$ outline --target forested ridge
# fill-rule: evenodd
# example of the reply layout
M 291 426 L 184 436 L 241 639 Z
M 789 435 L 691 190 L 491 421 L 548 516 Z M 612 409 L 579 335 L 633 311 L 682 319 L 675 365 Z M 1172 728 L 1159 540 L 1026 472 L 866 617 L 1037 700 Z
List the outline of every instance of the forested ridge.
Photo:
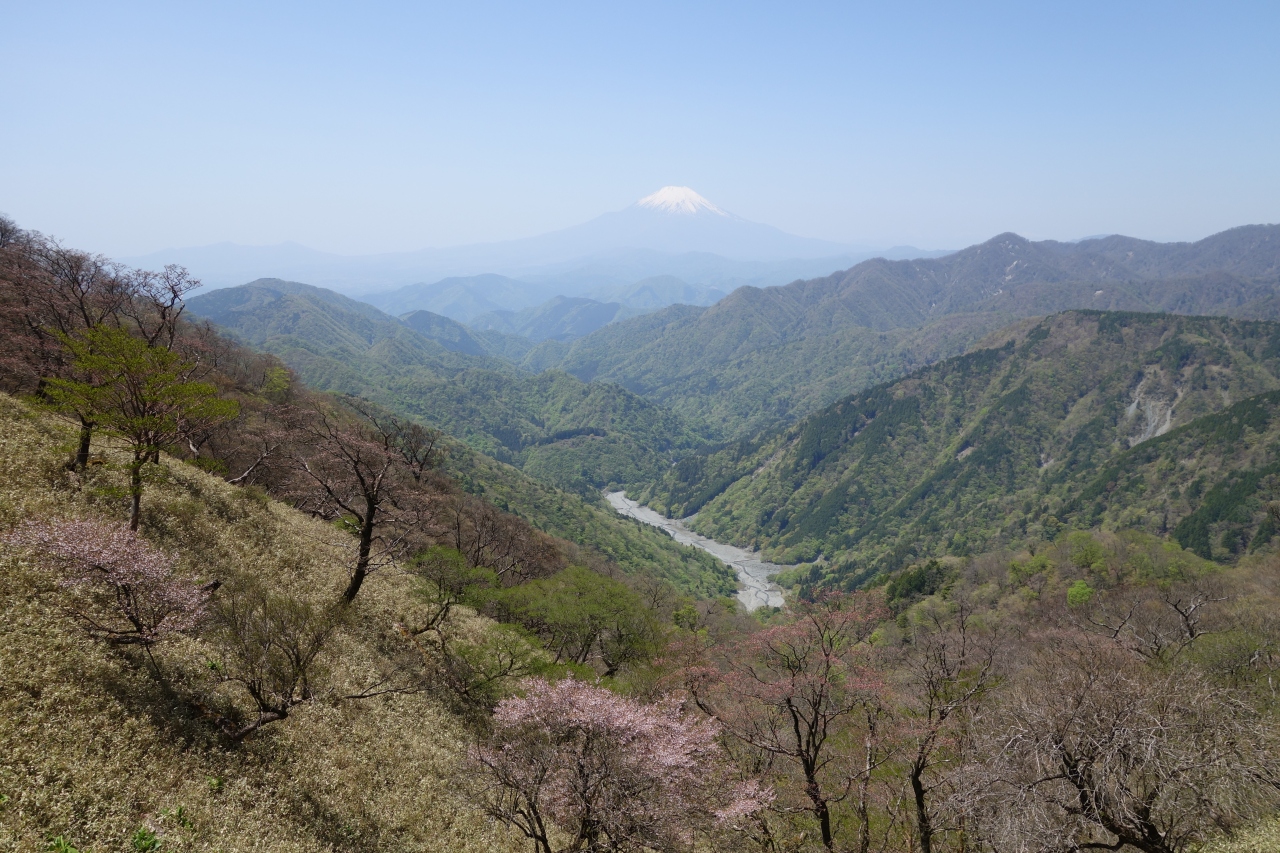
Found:
M 608 326 L 575 342 L 532 351 L 525 362 L 538 368 L 557 367 L 583 379 L 615 382 L 710 427 L 719 440 L 745 439 L 777 424 L 798 420 L 856 389 L 897 378 L 941 358 L 957 355 L 1014 319 L 1076 309 L 1216 314 L 1255 319 L 1280 319 L 1275 293 L 1280 276 L 1280 228 L 1274 225 L 1237 227 L 1193 243 L 1160 244 L 1117 235 L 1075 243 L 1033 242 L 1009 233 L 941 258 L 894 261 L 873 259 L 825 277 L 769 288 L 742 287 L 709 309 L 676 306 Z
M 845 399 L 765 441 L 728 446 L 715 455 L 678 464 L 650 493 L 651 502 L 677 515 L 699 513 L 694 526 L 711 536 L 760 545 L 781 562 L 819 561 L 810 580 L 853 587 L 918 557 L 971 554 L 1055 535 L 1063 529 L 1102 525 L 1168 535 L 1207 558 L 1231 561 L 1246 549 L 1264 547 L 1274 531 L 1267 515 L 1276 442 L 1272 393 L 1280 382 L 1280 325 L 1265 322 L 1108 312 L 1070 312 L 1016 328 L 974 351 Z
M 371 307 L 320 289 L 290 282 L 262 281 L 201 296 L 192 301 L 192 310 L 248 343 L 278 355 L 308 383 L 322 390 L 361 395 L 423 420 L 489 456 L 525 470 L 534 479 L 596 501 L 601 488 L 645 482 L 658 475 L 667 463 L 704 443 L 703 435 L 676 415 L 617 386 L 585 382 L 555 370 L 532 375 L 497 358 L 452 350 L 410 327 L 425 328 L 420 312 L 403 324 Z

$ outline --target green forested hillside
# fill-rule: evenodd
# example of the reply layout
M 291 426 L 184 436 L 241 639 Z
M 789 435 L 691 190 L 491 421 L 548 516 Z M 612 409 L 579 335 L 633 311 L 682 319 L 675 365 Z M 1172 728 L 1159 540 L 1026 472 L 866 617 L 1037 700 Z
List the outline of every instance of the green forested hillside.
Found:
M 1280 381 L 1280 325 L 1262 322 L 1107 312 L 1071 312 L 1023 324 L 987 342 L 989 346 L 847 398 L 761 443 L 729 446 L 708 458 L 678 466 L 650 494 L 651 502 L 674 514 L 698 513 L 694 526 L 708 536 L 761 546 L 779 562 L 822 560 L 812 579 L 853 584 L 919 556 L 973 553 L 1032 538 L 1051 538 L 1064 527 L 1098 525 L 1165 532 L 1204 556 L 1225 560 L 1274 533 L 1265 510 L 1280 452 L 1280 425 L 1273 418 Z
M 823 406 L 849 391 L 895 378 L 937 360 L 961 353 L 976 340 L 1012 319 L 1010 315 L 959 315 L 947 317 L 921 328 L 878 331 L 852 326 L 827 334 L 790 338 L 775 331 L 766 313 L 730 311 L 717 305 L 700 314 L 684 305 L 622 323 L 606 338 L 587 337 L 590 346 L 571 345 L 563 360 L 534 361 L 548 354 L 545 348 L 534 349 L 523 362 L 531 367 L 555 365 L 579 377 L 619 383 L 637 394 L 656 401 L 694 422 L 705 422 L 718 438 L 729 440 L 750 436 Z
M 532 479 L 520 470 L 459 445 L 446 454 L 444 468 L 467 491 L 524 519 L 538 529 L 595 551 L 630 573 L 656 575 L 669 581 L 681 592 L 701 598 L 717 598 L 732 595 L 738 585 L 731 568 L 704 551 L 680 545 L 657 529 L 617 514 L 601 501 L 589 501 Z
M 861 387 L 907 373 L 916 366 L 958 353 L 1013 319 L 1071 309 L 1155 311 L 1276 319 L 1276 293 L 1280 270 L 1280 226 L 1246 226 L 1188 244 L 1162 244 L 1116 236 L 1076 243 L 1032 242 L 1008 233 L 946 257 L 905 261 L 871 260 L 830 276 L 764 289 L 743 287 L 707 310 L 682 305 L 614 324 L 566 346 L 535 348 L 524 361 L 535 368 L 557 366 L 583 379 L 613 381 L 690 417 L 708 421 L 723 441 L 749 436 L 764 426 L 801 417 Z
M 460 441 L 447 454 L 447 466 L 467 490 L 525 519 L 543 531 L 596 550 L 629 571 L 654 571 L 692 594 L 714 597 L 734 592 L 733 572 L 706 553 L 681 546 L 657 531 L 616 515 L 599 500 L 599 490 L 612 483 L 640 482 L 658 475 L 670 454 L 691 449 L 698 440 L 668 412 L 614 386 L 584 383 L 563 373 L 525 374 L 494 360 L 449 351 L 421 337 L 372 308 L 306 285 L 269 283 L 218 291 L 194 301 L 193 311 L 233 331 L 248 342 L 277 354 L 318 388 L 364 397 L 439 428 Z
M 293 283 L 266 281 L 216 292 L 191 300 L 191 310 L 252 345 L 281 356 L 313 388 L 362 396 L 425 421 L 498 460 L 515 465 L 542 482 L 594 497 L 603 487 L 654 480 L 676 457 L 700 446 L 704 437 L 674 414 L 613 384 L 584 382 L 560 371 L 533 375 L 498 359 L 449 349 L 371 307 L 319 289 Z M 458 340 L 457 350 L 477 342 L 470 337 Z
M 451 351 L 463 353 L 468 355 L 483 356 L 491 354 L 487 343 L 473 336 L 469 330 L 461 324 L 446 317 L 423 310 L 416 310 L 401 316 L 400 320 L 414 331 Z
M 545 303 L 518 311 L 506 310 L 493 311 L 479 316 L 469 322 L 478 329 L 499 331 L 506 334 L 521 336 L 532 341 L 554 340 L 567 341 L 583 336 L 612 322 L 620 316 L 626 316 L 624 306 L 617 302 L 603 302 L 583 297 L 557 296 Z

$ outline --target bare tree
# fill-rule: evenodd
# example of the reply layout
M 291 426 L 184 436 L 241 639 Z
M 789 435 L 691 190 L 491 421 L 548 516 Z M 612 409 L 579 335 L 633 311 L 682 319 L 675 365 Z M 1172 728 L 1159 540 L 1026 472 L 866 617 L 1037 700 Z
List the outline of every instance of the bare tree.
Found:
M 832 808 L 847 799 L 860 779 L 868 778 L 879 762 L 873 729 L 867 733 L 869 749 L 863 768 L 851 770 L 849 762 L 836 745 L 864 714 L 879 703 L 884 684 L 870 664 L 868 638 L 886 613 L 879 599 L 868 594 L 832 595 L 802 607 L 795 622 L 760 632 L 727 649 L 721 657 L 722 673 L 693 679 L 690 686 L 700 707 L 720 722 L 730 736 L 798 772 L 805 805 L 800 806 L 817 820 L 822 843 L 829 850 L 836 850 Z M 865 822 L 860 829 L 860 847 L 866 848 L 869 829 Z
M 150 346 L 174 350 L 182 315 L 185 309 L 184 296 L 201 285 L 200 281 L 191 278 L 187 270 L 179 265 L 167 265 L 161 273 L 133 269 L 126 274 L 130 299 L 121 307 L 121 313 L 130 320 L 137 334 Z
M 938 823 L 935 794 L 950 781 L 948 769 L 954 772 L 963 760 L 964 719 L 995 684 L 996 644 L 993 637 L 981 630 L 974 616 L 974 608 L 967 601 L 954 601 L 947 605 L 921 609 L 904 658 L 900 665 L 902 710 L 906 717 L 906 773 L 916 843 L 921 853 L 931 853 L 936 836 L 952 828 Z
M 1118 589 L 1101 596 L 1097 604 L 1088 610 L 1080 626 L 1102 633 L 1125 648 L 1144 658 L 1169 662 L 1181 655 L 1203 636 L 1210 632 L 1215 610 L 1229 600 L 1219 579 L 1208 576 L 1159 586 L 1149 585 Z
M 501 511 L 489 503 L 464 494 L 453 494 L 444 501 L 439 517 L 445 541 L 465 557 L 469 565 L 484 567 L 493 571 L 500 583 L 517 583 L 553 574 L 566 566 L 565 558 L 556 542 L 516 516 Z
M 1217 831 L 1229 831 L 1273 813 L 1280 801 L 1275 731 L 1233 692 L 1209 684 L 1192 668 L 1155 668 L 1100 637 L 1070 632 L 1042 637 L 1029 665 L 996 713 L 988 719 L 984 750 L 992 758 L 973 771 L 989 780 L 984 796 L 992 822 L 987 831 L 1007 849 L 1078 851 L 1135 849 L 1144 853 L 1179 853 L 1195 848 Z
M 318 405 L 294 412 L 291 419 L 294 438 L 291 459 L 295 475 L 290 492 L 300 509 L 347 525 L 357 538 L 356 558 L 342 599 L 347 603 L 354 601 L 369 573 L 404 554 L 409 547 L 411 536 L 428 515 L 424 491 L 420 488 L 424 475 L 436 464 L 438 435 L 413 424 L 380 413 L 361 401 L 347 398 L 339 410 Z

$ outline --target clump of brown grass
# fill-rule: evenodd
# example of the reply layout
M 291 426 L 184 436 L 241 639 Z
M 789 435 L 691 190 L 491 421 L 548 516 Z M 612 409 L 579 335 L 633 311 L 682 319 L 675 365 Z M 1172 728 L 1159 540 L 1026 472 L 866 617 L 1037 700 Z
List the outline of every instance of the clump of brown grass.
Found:
M 69 615 L 72 594 L 35 553 L 0 549 L 0 851 L 38 851 L 59 834 L 84 852 L 128 851 L 133 833 L 145 825 L 160 835 L 165 851 L 506 851 L 519 846 L 470 804 L 457 768 L 469 741 L 464 727 L 428 694 L 387 695 L 355 702 L 313 703 L 235 747 L 188 701 L 194 690 L 208 688 L 210 646 L 192 637 L 171 644 L 162 652 L 168 684 L 153 679 L 132 651 L 94 642 Z M 253 577 L 273 590 L 321 605 L 340 592 L 347 577 L 348 541 L 333 528 L 171 459 L 151 476 L 142 532 L 151 543 L 180 553 L 180 570 L 202 580 Z M 124 517 L 123 473 L 115 451 L 83 476 L 68 474 L 62 466 L 74 435 L 64 425 L 0 394 L 0 536 L 28 518 Z M 388 570 L 367 587 L 329 652 L 325 667 L 334 683 L 357 686 L 387 666 L 396 651 L 393 623 L 414 618 L 415 601 L 410 579 Z

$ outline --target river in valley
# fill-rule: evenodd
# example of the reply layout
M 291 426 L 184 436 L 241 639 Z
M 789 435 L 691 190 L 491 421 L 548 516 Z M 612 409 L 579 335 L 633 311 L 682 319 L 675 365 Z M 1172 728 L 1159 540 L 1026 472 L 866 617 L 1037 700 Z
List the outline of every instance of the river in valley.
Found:
M 789 567 L 760 560 L 755 552 L 715 541 L 690 530 L 679 520 L 669 519 L 653 510 L 627 498 L 623 491 L 606 493 L 606 499 L 618 513 L 667 531 L 677 542 L 704 550 L 734 569 L 743 587 L 736 595 L 749 611 L 765 606 L 780 607 L 784 604 L 782 589 L 770 580 L 771 576 Z

